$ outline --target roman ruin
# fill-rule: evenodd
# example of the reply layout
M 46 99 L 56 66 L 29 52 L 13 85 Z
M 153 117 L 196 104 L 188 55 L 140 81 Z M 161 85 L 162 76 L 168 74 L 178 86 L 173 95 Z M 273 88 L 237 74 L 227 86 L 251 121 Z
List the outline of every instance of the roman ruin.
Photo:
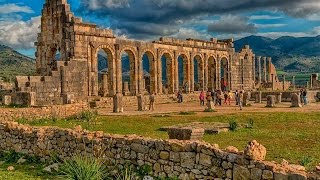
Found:
M 217 89 L 231 90 L 242 89 L 250 90 L 261 87 L 276 89 L 276 87 L 287 88 L 287 85 L 283 87 L 277 78 L 275 68 L 270 58 L 263 58 L 263 68 L 261 68 L 261 57 L 256 58 L 253 52 L 248 45 L 242 48 L 239 52 L 235 52 L 233 39 L 219 40 L 213 38 L 209 41 L 193 39 L 182 40 L 173 38 L 163 37 L 156 41 L 150 42 L 139 41 L 117 38 L 110 29 L 99 29 L 95 24 L 85 23 L 71 12 L 70 7 L 66 0 L 47 0 L 42 9 L 41 31 L 35 44 L 37 48 L 36 55 L 36 62 L 37 76 L 17 76 L 15 85 L 16 92 L 13 99 L 17 99 L 20 93 L 31 93 L 32 101 L 26 104 L 33 105 L 68 104 L 76 102 L 88 101 L 89 97 L 106 96 L 112 97 L 117 94 L 132 96 L 153 92 L 157 94 L 172 94 L 181 89 L 185 94 L 200 90 Z M 103 72 L 98 70 L 98 51 L 104 51 L 107 56 L 107 70 Z M 128 54 L 130 64 L 129 79 L 123 78 L 122 59 L 123 54 Z M 144 76 L 143 67 L 143 56 L 147 56 L 149 63 L 149 77 Z M 24 99 L 18 101 L 26 103 Z M 258 65 L 256 69 L 256 60 Z

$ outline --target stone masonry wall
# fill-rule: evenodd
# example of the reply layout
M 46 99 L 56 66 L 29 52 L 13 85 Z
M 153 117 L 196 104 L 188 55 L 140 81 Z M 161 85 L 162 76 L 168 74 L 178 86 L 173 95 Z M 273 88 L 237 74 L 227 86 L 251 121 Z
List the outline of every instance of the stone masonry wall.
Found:
M 89 109 L 89 107 L 87 103 L 78 103 L 80 104 L 64 105 L 58 105 L 43 107 L 23 108 L 0 108 L 0 121 L 13 121 L 20 118 L 24 118 L 29 120 L 45 118 L 49 118 L 53 117 L 58 118 L 64 118 L 79 114 L 81 112 Z
M 289 180 L 307 179 L 307 174 L 304 169 L 296 165 L 281 165 L 271 162 L 254 160 L 247 151 L 236 153 L 226 152 L 212 145 L 202 142 L 192 141 L 158 140 L 134 136 L 125 136 L 105 134 L 102 132 L 89 132 L 80 128 L 76 128 L 76 130 L 55 128 L 53 127 L 34 127 L 22 125 L 15 122 L 0 122 L 0 148 L 3 150 L 13 150 L 31 155 L 36 155 L 49 160 L 50 154 L 55 153 L 62 158 L 70 157 L 76 153 L 85 154 L 99 154 L 107 160 L 107 162 L 114 163 L 119 165 L 132 164 L 137 166 L 150 165 L 155 176 L 168 177 L 178 176 L 181 179 L 229 179 L 240 180 L 252 179 L 256 180 L 263 179 Z M 252 155 L 255 151 L 251 151 Z

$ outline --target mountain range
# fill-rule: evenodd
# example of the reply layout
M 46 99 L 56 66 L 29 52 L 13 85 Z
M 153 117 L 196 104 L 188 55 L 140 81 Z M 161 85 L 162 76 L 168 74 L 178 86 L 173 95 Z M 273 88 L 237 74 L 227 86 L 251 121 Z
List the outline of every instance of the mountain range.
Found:
M 274 63 L 278 70 L 289 72 L 304 72 L 308 73 L 313 72 L 320 72 L 320 36 L 312 37 L 302 37 L 300 38 L 285 36 L 275 39 L 259 36 L 249 36 L 235 41 L 234 45 L 237 52 L 245 45 L 249 44 L 257 56 L 268 56 L 272 57 Z M 21 54 L 13 49 L 4 45 L 0 45 L 0 77 L 7 81 L 17 75 L 31 75 L 35 73 L 35 61 L 31 58 Z M 106 66 L 106 57 L 100 54 L 99 55 L 99 70 L 103 70 Z M 129 61 L 127 57 L 124 57 L 123 62 L 123 67 L 124 71 L 129 71 Z M 148 61 L 143 61 L 145 67 L 149 65 Z
M 289 72 L 320 72 L 320 36 L 312 37 L 303 37 L 297 38 L 295 37 L 285 36 L 275 39 L 259 36 L 249 36 L 235 41 L 234 46 L 238 52 L 244 45 L 249 44 L 252 49 L 257 56 L 268 56 L 272 57 L 274 63 L 278 70 L 281 70 Z

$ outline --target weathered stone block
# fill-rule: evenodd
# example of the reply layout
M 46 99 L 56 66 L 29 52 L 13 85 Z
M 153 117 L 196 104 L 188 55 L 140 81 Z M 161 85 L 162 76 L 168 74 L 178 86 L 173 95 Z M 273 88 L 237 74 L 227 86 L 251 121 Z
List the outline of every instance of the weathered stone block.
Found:
M 250 178 L 250 171 L 246 168 L 242 166 L 240 166 L 236 164 L 235 164 L 233 168 L 233 180 L 249 180 Z
M 273 95 L 268 95 L 267 98 L 267 103 L 266 107 L 274 107 L 275 105 L 275 96 Z
M 7 105 L 13 104 L 12 103 L 12 99 L 10 95 L 6 95 L 2 97 L 2 104 Z
M 300 100 L 300 98 L 298 94 L 294 93 L 292 93 L 291 96 L 291 107 L 302 107 Z
M 170 139 L 187 140 L 201 140 L 203 137 L 204 133 L 204 129 L 202 128 L 201 128 L 184 127 L 180 128 L 172 128 L 168 129 L 169 140 Z
M 245 150 L 244 151 L 244 156 L 249 159 L 256 160 L 265 160 L 266 154 L 266 149 L 263 145 L 259 144 L 256 140 L 252 140 L 254 141 L 249 142 Z
M 145 104 L 144 99 L 145 101 L 143 94 L 142 96 L 141 94 L 137 96 L 138 106 L 138 111 L 142 111 L 145 110 Z
M 256 93 L 255 102 L 256 103 L 261 103 L 262 101 L 262 92 L 260 91 Z
M 123 96 L 121 93 L 117 93 L 113 98 L 113 111 L 114 113 L 118 113 L 123 112 L 123 104 L 122 100 Z

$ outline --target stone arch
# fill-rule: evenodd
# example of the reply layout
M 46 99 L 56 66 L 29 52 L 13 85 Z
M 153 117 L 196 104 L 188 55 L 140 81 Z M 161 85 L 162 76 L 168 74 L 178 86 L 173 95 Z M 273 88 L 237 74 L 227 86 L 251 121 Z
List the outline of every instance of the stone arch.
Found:
M 216 57 L 212 55 L 208 56 L 208 61 L 207 59 L 208 65 L 207 63 L 208 69 L 208 88 L 209 90 L 213 90 L 218 89 L 218 66 L 217 62 L 218 62 Z
M 102 44 L 96 47 L 93 47 L 91 61 L 91 72 L 93 72 L 93 77 L 91 77 L 91 83 L 89 83 L 91 86 L 92 95 L 111 96 L 115 95 L 116 89 L 116 76 L 114 75 L 115 69 L 115 53 L 114 49 L 111 45 L 107 44 Z M 99 63 L 98 54 L 101 49 L 107 56 L 106 60 L 107 60 L 106 64 L 108 65 L 106 73 L 100 73 L 102 79 L 99 83 Z
M 121 48 L 119 56 L 120 57 L 121 65 L 121 79 L 125 82 L 121 82 L 119 83 L 124 83 L 123 89 L 122 90 L 124 95 L 136 95 L 138 92 L 138 64 L 137 51 L 134 47 L 130 46 L 125 46 Z M 128 82 L 124 79 L 122 65 L 122 55 L 123 53 L 127 53 L 129 60 L 129 79 L 128 77 L 129 82 Z
M 197 54 L 191 57 L 193 57 L 191 60 L 191 69 L 192 75 L 191 79 L 192 83 L 192 91 L 197 90 L 195 91 L 203 90 L 204 88 L 204 59 L 202 54 Z
M 162 89 L 163 92 L 161 92 L 165 94 L 170 93 L 174 93 L 175 77 L 175 71 L 174 66 L 175 68 L 174 61 L 174 57 L 172 53 L 168 51 L 161 51 L 163 52 L 159 53 L 160 66 L 158 68 L 160 78 L 159 79 L 159 86 L 163 86 Z
M 142 72 L 140 79 L 141 79 L 140 88 L 141 86 L 140 90 L 143 91 L 147 90 L 149 93 L 156 92 L 157 76 L 157 63 L 155 54 L 152 50 L 148 49 L 143 49 L 141 55 L 141 71 L 144 71 L 143 67 L 144 65 L 144 57 L 145 55 L 148 59 L 149 63 L 148 62 L 149 68 L 149 77 L 148 77 Z

